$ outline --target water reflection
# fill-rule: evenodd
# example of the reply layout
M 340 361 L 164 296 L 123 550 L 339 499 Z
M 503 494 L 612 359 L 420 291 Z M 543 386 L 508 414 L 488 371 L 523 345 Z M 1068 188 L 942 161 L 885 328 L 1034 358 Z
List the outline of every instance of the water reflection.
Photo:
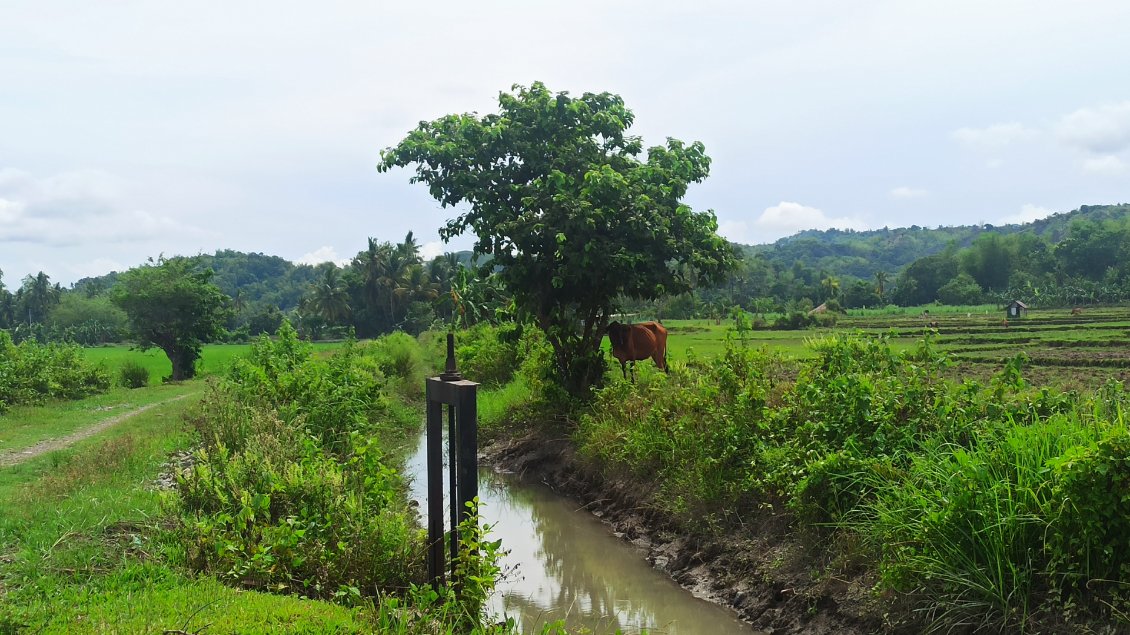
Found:
M 518 483 L 515 479 L 484 470 L 479 474 L 482 521 L 494 526 L 489 538 L 500 539 L 509 552 L 501 564 L 510 574 L 501 582 L 489 608 L 495 614 L 515 617 L 524 632 L 536 632 L 545 623 L 563 619 L 571 627 L 586 627 L 597 633 L 615 632 L 635 633 L 645 628 L 651 633 L 678 635 L 752 633 L 752 628 L 736 619 L 729 610 L 695 598 L 645 561 L 643 551 L 612 536 L 607 527 L 571 501 L 553 493 L 549 488 Z M 420 477 L 412 484 L 412 494 L 426 510 L 425 460 L 423 439 L 407 470 Z

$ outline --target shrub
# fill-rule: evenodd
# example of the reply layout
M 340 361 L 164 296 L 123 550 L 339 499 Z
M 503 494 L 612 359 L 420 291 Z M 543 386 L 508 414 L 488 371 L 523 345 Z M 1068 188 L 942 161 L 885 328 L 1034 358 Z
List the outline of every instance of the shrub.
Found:
M 512 323 L 495 326 L 485 323 L 479 323 L 469 329 L 459 332 L 456 336 L 457 343 L 456 356 L 458 367 L 464 377 L 488 386 L 501 386 L 512 379 L 521 362 L 519 353 L 522 328 Z
M 863 506 L 848 525 L 870 537 L 872 545 L 881 556 L 879 568 L 885 586 L 910 592 L 922 600 L 939 629 L 963 624 L 1025 629 L 1039 605 L 1039 592 L 1061 576 L 1059 572 L 1077 569 L 1070 549 L 1048 549 L 1058 534 L 1087 530 L 1073 520 L 1093 521 L 1099 517 L 1078 517 L 1051 524 L 1063 502 L 1063 490 L 1054 488 L 1050 464 L 1073 472 L 1082 463 L 1060 459 L 1065 453 L 1075 457 L 1074 446 L 1089 445 L 1096 429 L 1080 425 L 1077 417 L 1058 415 L 1045 421 L 980 434 L 968 448 L 933 442 L 918 456 L 902 478 L 876 478 L 872 483 L 878 492 L 873 502 Z M 1073 544 L 1102 544 L 1105 527 L 1091 525 L 1090 535 Z M 1114 531 L 1126 531 L 1124 523 Z M 1114 541 L 1126 543 L 1124 535 Z M 1048 557 L 1057 553 L 1068 558 Z M 1085 478 L 1076 483 L 1090 485 Z
M 137 361 L 131 359 L 124 362 L 119 369 L 119 385 L 128 388 L 141 388 L 148 385 L 150 377 L 149 370 Z
M 397 379 L 410 396 L 418 396 L 422 389 L 427 372 L 423 350 L 419 342 L 413 337 L 398 331 L 381 337 L 369 344 L 368 352 L 372 354 L 381 372 L 387 377 Z
M 1130 579 L 1130 495 L 1130 431 L 1120 422 L 1103 433 L 1097 443 L 1075 447 L 1052 463 L 1056 475 L 1055 496 L 1062 505 L 1052 524 L 1051 543 L 1055 572 L 1076 589 L 1096 581 L 1114 581 Z
M 221 446 L 197 452 L 197 463 L 177 480 L 186 519 L 183 528 L 189 563 L 199 570 L 211 572 L 241 586 L 294 592 L 313 597 L 329 597 L 352 588 L 368 596 L 421 581 L 419 562 L 424 543 L 411 510 L 399 500 L 400 482 L 395 472 L 383 464 L 373 442 L 353 441 L 348 458 L 340 462 L 327 455 L 308 437 L 293 445 L 266 434 L 250 438 L 239 453 Z
M 802 520 L 811 524 L 823 524 L 839 522 L 849 516 L 861 504 L 872 499 L 876 491 L 876 483 L 889 478 L 897 478 L 898 471 L 887 458 L 861 458 L 849 444 L 849 447 L 822 457 L 806 466 L 806 476 L 797 484 L 792 506 Z
M 110 387 L 110 376 L 104 368 L 92 365 L 84 359 L 80 348 L 72 344 L 53 344 L 42 345 L 33 340 L 27 340 L 16 345 L 7 331 L 0 331 L 0 412 L 8 405 L 38 403 L 48 398 L 65 399 L 77 399 L 104 391 Z
M 768 406 L 781 379 L 781 360 L 764 352 L 731 346 L 722 357 L 708 363 L 692 359 L 685 367 L 673 366 L 669 375 L 645 373 L 635 385 L 617 380 L 598 392 L 592 411 L 581 417 L 577 433 L 582 453 L 635 474 L 658 488 L 656 504 L 672 512 L 691 518 L 714 506 L 732 507 L 749 493 L 771 437 Z
M 805 312 L 799 311 L 794 311 L 791 313 L 778 317 L 774 322 L 772 328 L 776 330 L 794 330 L 803 329 L 817 324 L 819 319 L 814 315 L 810 315 Z
M 329 360 L 316 359 L 285 322 L 276 341 L 260 338 L 247 357 L 234 364 L 227 378 L 212 386 L 193 422 L 203 441 L 194 467 L 178 476 L 180 537 L 191 565 L 242 586 L 290 591 L 313 597 L 354 598 L 392 591 L 422 580 L 422 542 L 413 510 L 408 508 L 399 476 L 384 460 L 374 433 L 400 423 L 385 392 L 380 363 L 389 359 L 349 342 Z
M 361 347 L 350 340 L 329 359 L 313 358 L 309 344 L 299 340 L 293 328 L 285 321 L 275 341 L 263 336 L 253 345 L 249 354 L 232 365 L 226 382 L 232 392 L 249 403 L 275 411 L 285 421 L 299 426 L 319 438 L 330 452 L 344 450 L 348 436 L 354 431 L 366 431 L 370 433 L 399 432 L 416 418 L 389 396 L 382 367 L 387 367 L 390 357 L 380 353 L 379 342 Z M 422 377 L 416 383 L 422 387 Z M 414 344 L 409 336 L 406 343 Z

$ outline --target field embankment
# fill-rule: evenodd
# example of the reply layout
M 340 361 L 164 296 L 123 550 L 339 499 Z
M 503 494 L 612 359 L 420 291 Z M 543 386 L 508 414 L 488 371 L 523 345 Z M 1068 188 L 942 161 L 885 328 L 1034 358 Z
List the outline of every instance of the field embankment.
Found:
M 986 373 L 955 378 L 953 357 L 915 326 L 917 344 L 896 330 L 883 336 L 834 334 L 808 342 L 811 356 L 798 360 L 734 345 L 716 358 L 675 363 L 669 376 L 646 371 L 637 385 L 613 380 L 590 406 L 565 417 L 552 404 L 526 401 L 494 424 L 495 459 L 563 489 L 609 518 L 617 532 L 650 543 L 654 560 L 691 588 L 705 589 L 738 607 L 756 626 L 788 632 L 901 631 L 978 629 L 1029 632 L 1088 632 L 1122 628 L 1121 567 L 1130 555 L 1130 513 L 1115 492 L 1124 490 L 1130 474 L 1118 459 L 1130 442 L 1123 414 L 1128 395 L 1118 382 L 1085 393 L 1028 381 L 1023 350 Z
M 396 443 L 420 423 L 411 399 L 422 390 L 423 352 L 416 340 L 400 334 L 367 344 L 346 343 L 334 356 L 317 355 L 285 326 L 277 341 L 260 340 L 205 381 L 110 392 L 83 400 L 17 407 L 0 418 L 0 434 L 23 458 L 19 464 L 0 466 L 0 632 L 177 632 L 194 633 L 513 632 L 513 625 L 481 624 L 466 589 L 461 601 L 423 585 L 423 539 L 399 475 Z M 469 557 L 465 569 L 489 584 L 490 574 Z M 61 446 L 23 456 L 39 442 Z
M 169 455 L 183 455 L 196 442 L 185 422 L 185 414 L 194 410 L 205 385 L 199 381 L 131 390 L 118 389 L 75 401 L 50 401 L 38 406 L 16 406 L 0 417 L 0 443 L 17 462 L 0 465 L 0 633 L 198 632 L 206 628 L 208 633 L 370 632 L 370 622 L 353 609 L 328 603 L 237 589 L 220 584 L 214 577 L 194 575 L 176 564 L 182 546 L 168 539 L 170 526 L 157 478 L 170 470 Z

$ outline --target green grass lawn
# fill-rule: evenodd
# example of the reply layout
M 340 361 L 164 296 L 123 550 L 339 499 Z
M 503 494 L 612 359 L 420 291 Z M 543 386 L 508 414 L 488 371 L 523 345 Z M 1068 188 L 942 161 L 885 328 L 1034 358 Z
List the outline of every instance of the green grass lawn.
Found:
M 146 405 L 201 391 L 203 385 L 191 382 L 182 384 L 158 385 L 145 389 L 131 390 L 123 388 L 115 388 L 106 393 L 77 401 L 62 401 L 40 406 L 15 406 L 0 417 L 0 454 L 25 448 L 43 440 L 67 435 L 77 430 Z
M 151 384 L 161 383 L 162 378 L 171 375 L 171 363 L 161 349 L 152 349 L 141 351 L 126 345 L 109 346 L 85 348 L 84 352 L 87 359 L 96 364 L 102 363 L 110 372 L 112 379 L 116 384 L 121 365 L 128 360 L 135 361 L 149 370 Z M 250 344 L 209 344 L 204 346 L 197 367 L 198 376 L 221 373 L 227 369 L 235 358 L 246 353 L 250 348 Z M 312 345 L 316 352 L 331 350 L 341 345 L 336 342 L 316 342 Z
M 373 630 L 357 611 L 327 603 L 232 589 L 206 577 L 196 577 L 172 567 L 178 548 L 162 527 L 162 495 L 152 484 L 171 452 L 187 448 L 192 440 L 182 420 L 194 397 L 156 406 L 68 449 L 52 452 L 14 467 L 0 468 L 0 632 L 75 633 L 160 633 L 164 632 L 251 633 L 353 633 Z M 34 414 L 38 420 L 76 420 L 115 402 L 123 392 L 83 400 L 40 407 Z M 178 392 L 200 391 L 199 381 L 179 386 L 156 386 L 128 393 L 132 403 L 153 403 Z M 13 415 L 9 412 L 0 422 L 10 423 Z

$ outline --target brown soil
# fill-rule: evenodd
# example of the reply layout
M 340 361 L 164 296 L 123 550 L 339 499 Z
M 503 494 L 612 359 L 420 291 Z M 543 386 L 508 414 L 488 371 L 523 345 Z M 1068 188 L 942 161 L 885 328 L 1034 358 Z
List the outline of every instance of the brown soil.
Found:
M 792 532 L 787 518 L 769 511 L 751 512 L 740 529 L 702 537 L 676 527 L 674 521 L 648 504 L 649 493 L 631 479 L 608 478 L 582 460 L 564 435 L 554 439 L 541 432 L 487 443 L 481 453 L 484 462 L 534 481 L 540 481 L 571 498 L 608 524 L 614 535 L 646 549 L 649 561 L 695 595 L 732 608 L 756 629 L 764 633 L 855 634 L 900 630 L 884 622 L 882 608 L 871 590 L 875 583 L 863 563 L 831 562 L 814 557 L 808 541 Z
M 31 446 L 18 450 L 0 453 L 0 467 L 8 467 L 20 464 L 46 453 L 68 447 L 80 441 L 84 440 L 128 419 L 153 408 L 183 399 L 189 395 L 182 395 L 167 400 L 146 405 L 101 421 L 93 425 L 76 431 L 66 436 L 41 441 Z

